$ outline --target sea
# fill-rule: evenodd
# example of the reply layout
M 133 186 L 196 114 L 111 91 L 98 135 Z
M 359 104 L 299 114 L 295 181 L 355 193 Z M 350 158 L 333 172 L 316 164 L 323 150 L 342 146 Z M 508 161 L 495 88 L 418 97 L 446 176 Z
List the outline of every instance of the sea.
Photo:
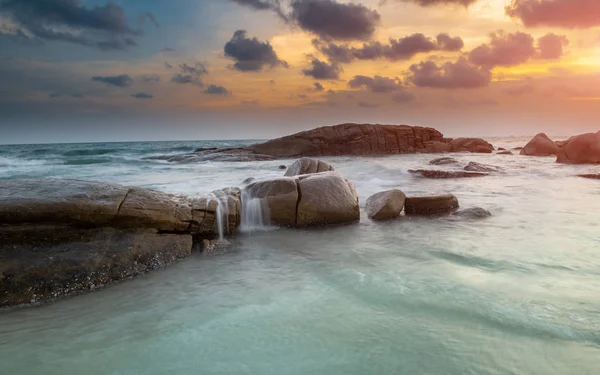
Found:
M 439 155 L 399 155 L 376 157 L 323 157 L 357 187 L 362 211 L 369 195 L 396 187 L 410 196 L 451 193 L 457 196 L 462 208 L 481 207 L 493 213 L 489 219 L 469 220 L 450 217 L 421 218 L 403 217 L 383 223 L 371 222 L 364 213 L 359 224 L 309 229 L 255 228 L 229 239 L 213 254 L 197 254 L 162 269 L 98 291 L 38 307 L 5 311 L 0 314 L 0 375 L 209 375 L 399 374 L 482 375 L 600 375 L 600 181 L 575 177 L 581 173 L 600 173 L 600 166 L 555 164 L 555 158 L 516 155 L 452 154 L 460 165 L 432 167 L 428 162 Z M 243 187 L 246 178 L 264 179 L 283 175 L 278 166 L 294 161 L 175 163 L 145 158 L 189 152 L 199 147 L 230 147 L 246 145 L 254 141 L 186 141 L 164 142 L 20 145 L 0 146 L 0 179 L 76 178 L 139 186 L 192 196 L 231 186 Z M 502 167 L 503 171 L 483 178 L 430 181 L 410 174 L 409 169 L 459 170 L 471 161 Z M 497 147 L 511 148 L 524 145 L 531 137 L 487 138 Z

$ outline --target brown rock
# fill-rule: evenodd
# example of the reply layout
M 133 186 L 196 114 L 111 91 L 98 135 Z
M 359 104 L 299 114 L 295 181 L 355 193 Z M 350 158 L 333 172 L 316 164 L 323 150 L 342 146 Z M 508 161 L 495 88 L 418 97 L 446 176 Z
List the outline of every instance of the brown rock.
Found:
M 558 156 L 557 161 L 560 162 L 580 164 L 596 164 L 600 163 L 600 132 L 596 133 L 590 133 L 579 135 L 569 138 L 569 140 L 565 141 L 564 146 Z
M 264 181 L 258 181 L 245 188 L 243 194 L 243 200 L 257 198 L 266 200 L 266 206 L 263 206 L 263 217 L 268 219 L 269 223 L 273 225 L 293 227 L 296 225 L 297 207 L 299 199 L 297 179 L 289 177 L 283 177 Z
M 395 189 L 378 193 L 368 198 L 366 204 L 366 209 L 368 217 L 374 220 L 386 220 L 398 217 L 403 210 L 406 197 L 402 191 Z
M 467 178 L 471 178 L 488 176 L 487 173 L 474 172 L 452 171 L 428 170 L 409 170 L 410 173 L 417 174 L 424 178 L 435 179 L 444 179 Z
M 210 151 L 214 151 L 218 149 L 219 148 L 214 147 L 211 147 L 207 148 L 197 148 L 194 152 L 198 153 L 203 152 Z
M 458 138 L 454 139 L 450 142 L 451 152 L 460 152 L 483 153 L 492 153 L 494 149 L 493 145 L 480 138 Z
M 360 220 L 360 212 L 357 194 L 353 185 L 336 172 L 326 172 L 322 173 L 300 176 L 298 178 L 299 182 L 300 200 L 298 205 L 296 225 L 300 227 L 307 226 L 313 226 L 331 224 L 340 224 L 354 222 Z
M 532 156 L 543 156 L 558 155 L 560 147 L 553 141 L 544 133 L 540 133 L 535 136 L 520 152 L 521 155 Z
M 497 155 L 513 155 L 513 152 L 509 151 L 510 150 L 507 150 L 503 151 L 497 152 Z
M 498 151 L 506 151 L 506 149 L 502 147 L 500 147 L 499 146 Z
M 453 158 L 449 157 L 445 157 L 441 158 L 435 159 L 429 162 L 430 165 L 442 165 L 455 164 L 459 163 Z
M 457 198 L 453 195 L 448 195 L 421 197 L 407 197 L 405 203 L 405 211 L 406 215 L 429 215 L 449 213 L 459 208 L 459 204 Z
M 600 174 L 581 174 L 576 176 L 589 179 L 600 179 Z
M 305 157 L 298 160 L 288 167 L 284 176 L 293 176 L 333 171 L 334 169 L 331 165 L 325 162 L 318 160 L 306 157 Z

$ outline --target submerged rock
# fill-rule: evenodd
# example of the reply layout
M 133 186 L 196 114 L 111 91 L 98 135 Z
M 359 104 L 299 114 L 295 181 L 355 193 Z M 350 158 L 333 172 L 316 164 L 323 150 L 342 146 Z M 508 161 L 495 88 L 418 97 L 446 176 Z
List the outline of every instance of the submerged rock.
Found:
M 497 155 L 513 155 L 513 152 L 512 152 L 508 150 L 504 150 L 504 151 L 497 152 Z
M 428 170 L 409 170 L 409 174 L 410 173 L 416 174 L 424 178 L 435 179 L 446 179 L 467 178 L 484 177 L 489 175 L 486 173 L 474 172 L 452 171 Z
M 449 194 L 447 195 L 416 197 L 407 197 L 405 203 L 405 215 L 430 215 L 451 213 L 452 212 L 459 208 L 459 203 L 457 199 L 454 195 Z
M 197 153 L 209 151 L 214 151 L 218 149 L 217 147 L 210 147 L 206 148 L 198 148 L 193 152 Z
M 444 158 L 440 158 L 432 160 L 428 163 L 431 165 L 441 165 L 456 164 L 459 162 L 453 158 L 449 157 L 442 157 Z
M 600 179 L 600 174 L 580 174 L 576 176 L 589 179 Z
M 500 147 L 496 150 L 501 151 L 506 151 L 506 149 L 502 147 Z
M 318 173 L 323 172 L 334 171 L 334 168 L 329 164 L 325 162 L 311 158 L 305 157 L 298 160 L 288 167 L 284 176 L 294 176 L 301 175 Z
M 480 138 L 458 138 L 450 141 L 451 152 L 460 152 L 483 153 L 493 153 L 494 149 L 493 145 L 484 140 Z
M 474 207 L 476 208 L 472 208 L 463 210 L 453 213 L 453 217 L 454 216 L 466 219 L 481 219 L 486 218 L 492 216 L 492 214 L 488 211 L 484 209 L 479 207 Z
M 476 172 L 498 172 L 503 171 L 501 167 L 474 162 L 470 162 L 464 169 L 465 171 Z
M 279 168 L 281 170 L 286 170 L 287 168 L 287 166 L 285 165 L 280 165 Z
M 543 156 L 558 155 L 560 147 L 553 141 L 544 133 L 539 133 L 521 150 L 520 154 L 528 156 Z
M 250 177 L 246 179 L 241 183 L 245 184 L 248 184 L 253 182 L 255 179 L 254 177 Z
M 374 220 L 386 220 L 396 218 L 400 215 L 404 207 L 406 196 L 402 191 L 396 189 L 392 190 L 384 191 L 373 195 L 366 200 L 366 209 L 368 217 Z

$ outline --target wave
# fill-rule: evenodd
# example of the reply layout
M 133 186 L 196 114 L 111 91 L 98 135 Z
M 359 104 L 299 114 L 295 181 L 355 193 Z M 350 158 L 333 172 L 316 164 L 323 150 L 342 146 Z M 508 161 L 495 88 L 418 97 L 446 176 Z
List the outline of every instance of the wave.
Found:
M 61 154 L 66 157 L 79 156 L 91 156 L 102 155 L 113 154 L 126 151 L 122 149 L 76 149 L 74 150 L 66 151 Z
M 44 165 L 51 164 L 56 161 L 52 160 L 48 160 L 30 159 L 17 158 L 0 156 L 0 167 L 18 167 L 29 166 Z

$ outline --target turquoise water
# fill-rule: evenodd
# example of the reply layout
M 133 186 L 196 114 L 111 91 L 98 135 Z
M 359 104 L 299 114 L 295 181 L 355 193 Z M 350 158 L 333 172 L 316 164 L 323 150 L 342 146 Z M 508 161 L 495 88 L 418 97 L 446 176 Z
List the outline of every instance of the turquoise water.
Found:
M 272 230 L 237 236 L 223 250 L 211 255 L 199 254 L 161 270 L 107 289 L 38 308 L 11 311 L 0 314 L 0 374 L 157 374 L 598 374 L 600 367 L 600 182 L 573 177 L 577 173 L 600 172 L 599 166 L 568 166 L 555 164 L 552 158 L 463 154 L 454 156 L 463 164 L 473 161 L 503 166 L 504 173 L 483 178 L 464 180 L 425 180 L 408 175 L 407 169 L 427 167 L 432 155 L 413 155 L 372 158 L 327 158 L 339 171 L 356 184 L 362 204 L 371 193 L 395 186 L 410 194 L 450 192 L 456 194 L 464 208 L 479 206 L 491 210 L 493 217 L 478 222 L 445 218 L 400 220 L 372 224 L 366 217 L 357 225 L 309 230 Z M 283 162 L 217 163 L 179 165 L 140 159 L 147 155 L 163 152 L 115 152 L 111 157 L 132 158 L 129 162 L 111 162 L 72 167 L 61 164 L 22 164 L 11 150 L 12 167 L 0 167 L 0 178 L 59 176 L 97 179 L 147 186 L 191 195 L 230 185 L 240 185 L 248 177 L 264 178 L 282 174 L 277 167 Z M 523 145 L 523 139 L 500 139 L 493 142 L 499 146 Z M 0 146 L 0 158 L 10 154 Z M 202 147 L 197 141 L 184 147 Z M 157 146 L 136 144 L 140 148 Z

